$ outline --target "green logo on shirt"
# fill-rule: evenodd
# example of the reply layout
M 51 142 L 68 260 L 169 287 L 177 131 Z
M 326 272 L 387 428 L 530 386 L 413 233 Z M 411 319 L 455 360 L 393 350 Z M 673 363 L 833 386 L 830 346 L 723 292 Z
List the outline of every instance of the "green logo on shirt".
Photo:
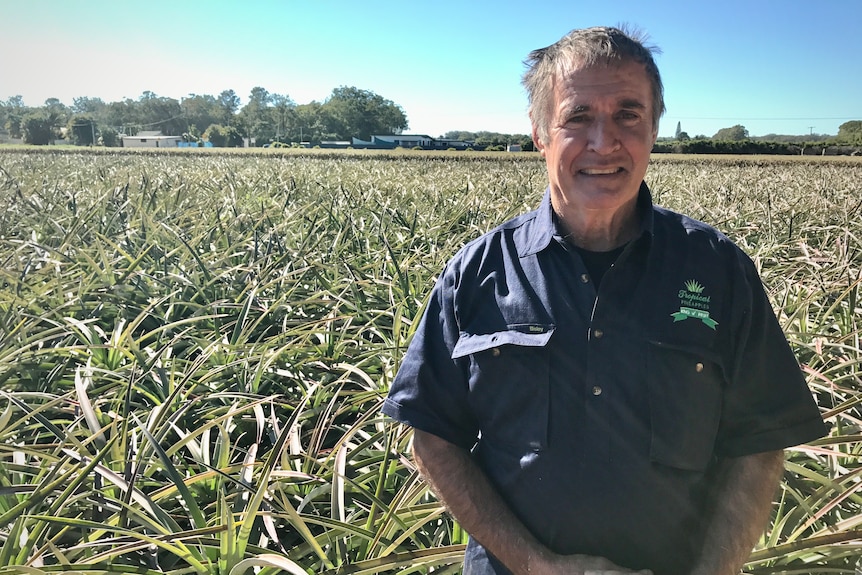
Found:
M 674 318 L 674 323 L 690 318 L 700 319 L 705 325 L 714 330 L 718 324 L 710 316 L 710 296 L 703 295 L 705 287 L 694 280 L 688 280 L 684 285 L 685 289 L 681 289 L 678 293 L 680 304 L 680 310 L 670 315 Z

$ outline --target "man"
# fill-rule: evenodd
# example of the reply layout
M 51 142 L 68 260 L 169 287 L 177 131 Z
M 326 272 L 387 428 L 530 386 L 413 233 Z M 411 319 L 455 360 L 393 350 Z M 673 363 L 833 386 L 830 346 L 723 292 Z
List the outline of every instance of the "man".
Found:
M 752 262 L 722 234 L 702 223 L 652 205 L 650 193 L 643 180 L 664 107 L 662 82 L 650 51 L 641 42 L 614 28 L 575 30 L 553 45 L 531 53 L 524 82 L 529 94 L 534 142 L 546 161 L 550 185 L 538 209 L 506 223 L 464 247 L 447 265 L 437 284 L 382 411 L 414 428 L 414 456 L 424 477 L 471 536 L 465 558 L 465 574 L 650 573 L 661 575 L 737 574 L 763 530 L 783 467 L 783 448 L 820 437 L 826 430 L 797 364 L 775 318 Z

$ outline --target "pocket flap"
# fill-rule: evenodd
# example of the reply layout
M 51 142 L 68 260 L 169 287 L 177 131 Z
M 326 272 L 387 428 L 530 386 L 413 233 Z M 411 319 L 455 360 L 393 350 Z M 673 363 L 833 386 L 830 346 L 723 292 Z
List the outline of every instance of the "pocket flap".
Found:
M 544 325 L 529 325 L 511 325 L 506 331 L 484 334 L 473 334 L 465 332 L 461 332 L 452 352 L 452 359 L 457 359 L 475 353 L 489 350 L 504 345 L 512 345 L 528 347 L 544 347 L 549 341 L 555 330 L 554 326 Z
M 715 364 L 721 368 L 723 373 L 723 364 L 721 356 L 713 350 L 703 346 L 693 345 L 689 344 L 655 340 L 651 339 L 649 342 L 653 349 L 660 350 L 668 350 L 687 355 L 693 358 L 701 358 Z

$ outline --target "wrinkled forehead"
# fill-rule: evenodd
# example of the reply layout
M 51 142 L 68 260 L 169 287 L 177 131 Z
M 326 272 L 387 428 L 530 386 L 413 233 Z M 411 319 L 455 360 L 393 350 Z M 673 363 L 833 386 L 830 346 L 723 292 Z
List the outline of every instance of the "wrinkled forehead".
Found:
M 559 66 L 552 76 L 551 91 L 557 99 L 561 92 L 588 90 L 603 86 L 611 91 L 623 88 L 630 92 L 634 90 L 642 95 L 643 103 L 649 106 L 654 106 L 652 84 L 645 65 L 633 59 L 619 59 L 606 58 L 596 61 L 570 60 L 564 65 Z
M 560 89 L 578 89 L 581 83 L 585 81 L 589 84 L 616 83 L 622 82 L 628 86 L 635 86 L 648 91 L 651 99 L 651 82 L 645 65 L 633 59 L 604 59 L 587 63 L 582 60 L 571 60 L 557 68 L 551 76 L 551 90 L 553 94 Z
M 638 65 L 646 74 L 646 66 L 633 58 L 600 56 L 592 58 L 588 58 L 580 56 L 576 56 L 571 58 L 560 58 L 557 63 L 556 68 L 553 75 L 554 81 L 579 71 L 590 69 L 617 69 L 631 65 Z

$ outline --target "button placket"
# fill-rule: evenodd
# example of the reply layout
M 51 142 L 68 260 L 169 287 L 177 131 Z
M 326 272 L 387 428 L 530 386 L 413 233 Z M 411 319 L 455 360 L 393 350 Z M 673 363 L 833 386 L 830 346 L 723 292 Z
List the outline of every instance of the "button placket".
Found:
M 602 339 L 604 335 L 603 329 L 592 328 L 591 331 L 592 338 L 596 340 Z M 602 395 L 603 391 L 602 386 L 596 384 L 591 387 L 591 393 L 594 397 L 598 397 Z

